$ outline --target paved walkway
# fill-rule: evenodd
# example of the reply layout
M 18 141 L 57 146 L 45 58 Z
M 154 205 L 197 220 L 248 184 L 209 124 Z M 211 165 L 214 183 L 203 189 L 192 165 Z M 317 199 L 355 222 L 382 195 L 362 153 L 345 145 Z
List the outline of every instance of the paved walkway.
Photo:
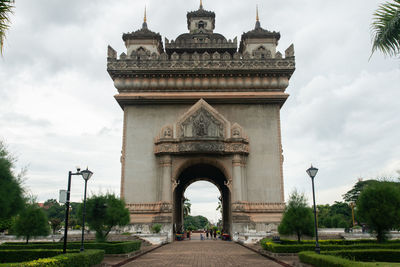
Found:
M 233 242 L 208 240 L 202 241 L 193 240 L 191 241 L 184 241 L 174 242 L 157 249 L 154 251 L 140 257 L 124 266 L 126 267 L 141 266 L 160 266 L 167 267 L 172 266 L 176 267 L 197 266 L 225 266 L 261 266 L 282 267 L 281 265 L 268 259 Z

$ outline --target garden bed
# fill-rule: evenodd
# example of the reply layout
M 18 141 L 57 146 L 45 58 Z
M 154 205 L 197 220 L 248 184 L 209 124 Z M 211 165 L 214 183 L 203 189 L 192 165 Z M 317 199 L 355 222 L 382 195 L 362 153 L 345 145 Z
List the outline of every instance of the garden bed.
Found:
M 353 267 L 376 266 L 400 266 L 400 251 L 392 249 L 370 249 L 366 250 L 352 250 L 348 251 L 344 250 L 334 251 L 325 251 L 320 254 L 316 254 L 315 252 L 307 251 L 300 252 L 298 255 L 301 262 L 305 263 L 310 264 L 316 267 L 335 267 L 339 266 L 346 267 Z
M 15 250 L 5 249 L 0 251 L 0 266 L 11 266 L 26 267 L 30 266 L 39 267 L 51 267 L 63 266 L 74 267 L 88 267 L 99 264 L 101 263 L 104 257 L 104 250 L 86 250 L 80 253 L 79 250 L 74 250 L 70 251 L 66 254 L 62 254 L 62 250 L 42 249 L 19 249 Z
M 102 243 L 98 242 L 84 242 L 84 249 L 97 249 L 104 250 L 106 254 L 124 254 L 139 250 L 141 246 L 141 241 L 129 241 L 127 242 L 106 242 Z M 21 242 L 15 243 L 8 242 L 0 245 L 0 250 L 4 250 L 31 249 L 63 249 L 63 242 L 35 242 L 26 244 Z M 67 242 L 67 250 L 75 249 L 79 249 L 81 246 L 81 242 Z

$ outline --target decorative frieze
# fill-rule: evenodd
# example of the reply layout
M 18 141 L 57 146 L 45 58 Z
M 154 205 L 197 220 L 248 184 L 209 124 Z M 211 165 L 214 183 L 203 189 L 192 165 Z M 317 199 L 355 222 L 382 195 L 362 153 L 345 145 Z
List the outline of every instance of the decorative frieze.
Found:
M 166 202 L 155 202 L 153 203 L 134 203 L 126 204 L 126 206 L 129 210 L 131 214 L 136 214 L 134 213 L 143 214 L 150 213 L 148 214 L 161 213 L 167 213 L 172 212 L 172 203 Z
M 234 212 L 255 213 L 270 213 L 283 212 L 285 208 L 285 203 L 259 203 L 243 201 L 239 201 L 241 202 L 236 202 L 232 203 L 232 211 Z

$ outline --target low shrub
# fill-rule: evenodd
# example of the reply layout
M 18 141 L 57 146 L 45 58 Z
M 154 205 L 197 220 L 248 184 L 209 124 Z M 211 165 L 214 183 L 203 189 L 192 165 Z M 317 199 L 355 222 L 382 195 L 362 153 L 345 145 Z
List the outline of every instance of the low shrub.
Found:
M 320 245 L 321 244 L 328 244 L 345 245 L 356 244 L 375 243 L 373 244 L 378 243 L 376 240 L 372 239 L 359 239 L 355 240 L 335 239 L 330 239 L 328 240 L 319 240 Z M 280 239 L 281 244 L 287 245 L 291 244 L 315 244 L 315 240 L 303 240 L 299 243 L 296 240 Z M 384 243 L 390 243 L 392 244 L 395 243 L 400 243 L 400 239 L 395 239 L 397 240 L 389 240 Z
M 339 251 L 329 251 L 321 252 L 321 254 L 316 254 L 315 252 L 307 251 L 300 252 L 298 255 L 301 262 L 305 263 L 310 264 L 316 267 L 352 267 L 371 266 L 369 262 L 373 262 L 374 266 L 383 266 L 386 264 L 378 262 L 400 262 L 400 250 L 376 249 L 370 249 L 368 250 L 355 250 L 347 251 L 343 250 Z
M 126 242 L 106 242 L 102 243 L 92 242 L 88 242 L 84 243 L 85 249 L 97 249 L 104 250 L 106 254 L 123 254 L 138 250 L 140 249 L 141 245 L 141 241 L 128 241 Z M 8 242 L 0 245 L 0 250 L 7 249 L 63 249 L 63 242 L 38 242 L 26 244 L 24 243 L 14 243 Z M 80 242 L 69 242 L 67 245 L 67 249 L 78 249 L 82 246 Z
M 13 262 L 4 263 L 0 264 L 1 267 L 5 266 L 16 267 L 16 266 L 21 267 L 60 267 L 88 267 L 100 264 L 104 257 L 104 250 L 86 250 L 81 253 L 76 250 L 71 253 L 61 254 L 63 250 L 58 250 L 59 253 L 60 254 L 49 258 L 42 258 L 30 261 L 20 262 Z M 19 254 L 23 256 L 22 250 L 18 250 Z M 40 250 L 42 254 L 44 250 Z M 7 250 L 1 251 L 3 252 Z
M 53 257 L 63 252 L 61 251 L 63 250 L 55 249 L 19 249 L 17 250 L 0 250 L 0 263 L 15 262 L 20 262 L 36 260 L 40 258 L 46 258 Z
M 154 224 L 152 227 L 152 231 L 155 233 L 159 233 L 161 231 L 162 225 L 160 224 Z
M 348 259 L 358 261 L 369 262 L 373 261 L 378 262 L 400 262 L 400 250 L 396 249 L 368 249 L 364 250 L 353 250 L 331 251 L 323 252 L 323 254 L 342 257 Z
M 314 252 L 310 251 L 303 251 L 298 254 L 299 259 L 303 263 L 309 264 L 315 267 L 359 267 L 364 266 L 366 265 L 361 265 L 360 263 L 339 257 L 330 255 L 318 254 Z
M 326 244 L 320 243 L 321 251 L 345 250 L 368 249 L 400 249 L 400 243 L 386 243 L 384 244 L 376 243 L 354 244 L 344 245 Z M 276 253 L 297 253 L 303 251 L 315 251 L 315 243 L 307 244 L 301 244 L 285 245 L 273 243 L 272 241 L 267 241 L 261 243 L 262 248 L 269 251 Z

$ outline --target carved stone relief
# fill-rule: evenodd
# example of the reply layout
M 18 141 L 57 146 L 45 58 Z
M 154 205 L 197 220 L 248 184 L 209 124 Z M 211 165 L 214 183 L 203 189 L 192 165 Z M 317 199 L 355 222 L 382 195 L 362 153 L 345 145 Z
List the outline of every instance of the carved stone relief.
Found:
M 231 126 L 230 122 L 226 120 L 223 116 L 203 100 L 201 99 L 194 105 L 176 122 L 175 126 L 170 125 L 164 126 L 155 142 L 155 146 L 154 153 L 158 155 L 163 154 L 207 153 L 216 154 L 230 154 L 234 153 L 245 154 L 249 154 L 249 147 L 248 140 L 242 128 L 239 124 L 235 123 Z M 174 137 L 173 128 L 179 132 Z

